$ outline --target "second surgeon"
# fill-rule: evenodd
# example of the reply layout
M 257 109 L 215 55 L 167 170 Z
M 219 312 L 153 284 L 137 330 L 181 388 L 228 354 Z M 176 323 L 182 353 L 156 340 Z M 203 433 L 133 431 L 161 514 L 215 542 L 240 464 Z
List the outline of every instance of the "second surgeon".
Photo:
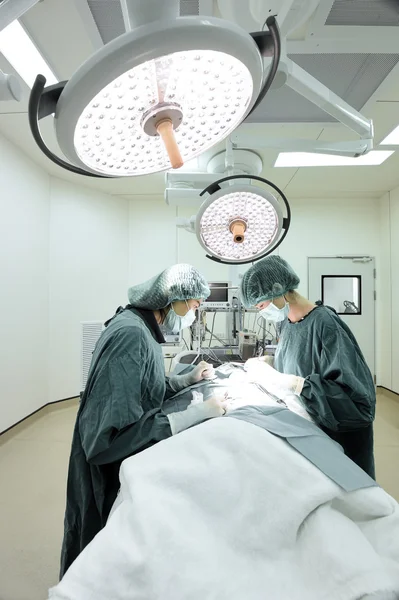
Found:
M 245 306 L 255 306 L 267 321 L 282 322 L 283 326 L 275 357 L 274 368 L 256 359 L 249 361 L 249 368 L 258 370 L 268 389 L 284 400 L 285 395 L 295 394 L 311 417 L 329 436 L 340 444 L 348 456 L 373 478 L 375 477 L 373 446 L 373 423 L 375 415 L 376 394 L 373 379 L 359 346 L 350 329 L 333 310 L 324 306 L 317 306 L 296 292 L 300 280 L 289 264 L 278 256 L 268 256 L 251 267 L 244 275 L 242 282 L 242 295 Z

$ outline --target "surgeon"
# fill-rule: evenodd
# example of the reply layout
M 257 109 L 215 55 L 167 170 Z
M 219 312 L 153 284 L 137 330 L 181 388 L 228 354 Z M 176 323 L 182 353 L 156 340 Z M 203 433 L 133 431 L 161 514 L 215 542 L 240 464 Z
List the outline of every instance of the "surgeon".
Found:
M 124 459 L 151 446 L 155 443 L 207 419 L 224 415 L 226 406 L 222 398 L 215 397 L 179 413 L 163 414 L 162 407 L 164 401 L 182 389 L 212 376 L 212 366 L 202 362 L 188 374 L 166 378 L 161 344 L 164 340 L 160 327 L 170 333 L 177 333 L 192 324 L 195 318 L 195 311 L 210 293 L 206 280 L 191 265 L 179 264 L 167 269 L 146 283 L 129 288 L 128 296 L 130 304 L 124 308 L 119 308 L 113 318 L 108 321 L 94 351 L 86 387 L 82 395 L 73 436 L 67 487 L 67 496 L 61 564 L 61 577 L 79 554 L 105 525 L 119 489 L 119 468 Z
M 357 342 L 349 328 L 332 309 L 322 305 L 317 306 L 296 292 L 300 280 L 288 263 L 278 256 L 268 256 L 253 265 L 243 276 L 241 290 L 244 304 L 248 307 L 256 307 L 264 319 L 282 324 L 282 330 L 277 349 L 273 368 L 261 359 L 251 359 L 247 365 L 249 371 L 261 377 L 268 390 L 281 398 L 294 394 L 298 397 L 311 417 L 329 436 L 340 444 L 348 456 L 374 479 L 375 475 L 373 447 L 373 423 L 375 416 L 376 395 L 372 376 Z

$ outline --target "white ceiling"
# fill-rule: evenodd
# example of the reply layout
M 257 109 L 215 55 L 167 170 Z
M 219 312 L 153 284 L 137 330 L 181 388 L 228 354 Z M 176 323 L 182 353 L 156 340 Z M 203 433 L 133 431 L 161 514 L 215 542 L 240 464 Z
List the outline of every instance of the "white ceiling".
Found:
M 373 119 L 375 127 L 375 144 L 379 143 L 399 122 L 399 3 L 394 0 L 321 0 L 318 8 L 305 25 L 290 34 L 287 45 L 287 53 L 320 78 L 334 91 L 348 97 L 365 116 Z M 28 32 L 60 80 L 68 79 L 73 73 L 103 42 L 87 0 L 42 0 L 21 19 Z M 278 151 L 260 152 L 264 162 L 263 176 L 270 179 L 283 188 L 289 197 L 326 197 L 349 196 L 378 198 L 385 192 L 399 185 L 399 150 L 379 167 L 273 168 Z M 29 90 L 24 83 L 24 98 L 22 102 L 0 102 L 0 132 L 19 147 L 34 161 L 52 175 L 108 193 L 129 197 L 162 194 L 164 189 L 164 173 L 137 178 L 100 180 L 73 175 L 52 164 L 37 148 L 30 134 L 27 116 L 27 104 Z M 356 139 L 354 135 L 342 125 L 332 122 L 315 112 L 310 115 L 302 111 L 299 118 L 307 117 L 308 122 L 295 123 L 295 114 L 298 103 L 279 90 L 269 92 L 257 113 L 256 123 L 248 123 L 241 125 L 254 136 L 252 148 L 256 150 L 256 141 L 264 136 L 315 139 L 335 141 Z M 90 6 L 103 13 L 102 32 L 118 31 L 119 0 L 90 0 Z M 231 6 L 240 7 L 248 13 L 248 6 L 255 6 L 254 14 L 276 3 L 257 0 L 231 0 Z M 50 147 L 58 152 L 51 118 L 41 122 L 42 132 Z M 219 3 L 208 0 L 200 0 L 199 5 L 217 15 L 228 0 Z M 0 53 L 0 69 L 10 73 L 13 69 Z M 214 151 L 198 160 L 201 167 Z M 363 19 L 363 26 L 355 26 L 357 15 Z M 367 20 L 364 11 L 366 4 L 369 10 Z M 252 25 L 246 16 L 247 30 Z M 326 21 L 336 23 L 340 25 L 325 25 Z M 368 21 L 380 24 L 376 26 L 370 25 Z M 282 5 L 290 0 L 279 0 Z M 258 21 L 258 30 L 262 23 Z

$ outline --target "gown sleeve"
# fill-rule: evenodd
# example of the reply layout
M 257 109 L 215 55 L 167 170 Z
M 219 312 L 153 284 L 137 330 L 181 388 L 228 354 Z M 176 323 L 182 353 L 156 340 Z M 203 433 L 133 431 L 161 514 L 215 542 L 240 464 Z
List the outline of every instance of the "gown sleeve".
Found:
M 358 348 L 357 349 L 344 330 L 339 328 L 331 329 L 323 342 L 318 373 L 306 377 L 301 397 L 306 409 L 316 422 L 330 430 L 344 432 L 366 427 L 373 422 L 375 414 L 375 389 L 371 374 Z
M 123 460 L 131 455 L 148 447 L 172 434 L 168 418 L 161 410 L 164 390 L 164 367 L 155 360 L 147 360 L 142 334 L 138 330 L 134 335 L 127 335 L 118 341 L 118 348 L 113 358 L 102 365 L 88 394 L 79 419 L 79 431 L 83 448 L 88 462 L 95 465 L 107 464 Z M 148 399 L 148 390 L 154 390 L 154 396 L 163 389 L 162 398 L 155 397 L 151 407 L 143 407 L 144 396 Z

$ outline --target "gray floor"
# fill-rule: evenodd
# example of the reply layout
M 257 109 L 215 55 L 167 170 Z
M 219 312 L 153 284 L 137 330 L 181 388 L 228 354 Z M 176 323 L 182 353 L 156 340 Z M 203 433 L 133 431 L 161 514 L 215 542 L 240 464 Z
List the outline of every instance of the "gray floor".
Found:
M 65 501 L 65 491 L 67 468 L 72 431 L 77 408 L 77 401 L 71 401 L 39 414 L 0 438 L 0 502 L 1 506 L 0 535 L 0 600 L 46 600 L 48 587 L 57 582 L 57 578 Z M 399 501 L 399 402 L 386 393 L 378 395 L 376 429 L 376 460 L 379 483 Z

